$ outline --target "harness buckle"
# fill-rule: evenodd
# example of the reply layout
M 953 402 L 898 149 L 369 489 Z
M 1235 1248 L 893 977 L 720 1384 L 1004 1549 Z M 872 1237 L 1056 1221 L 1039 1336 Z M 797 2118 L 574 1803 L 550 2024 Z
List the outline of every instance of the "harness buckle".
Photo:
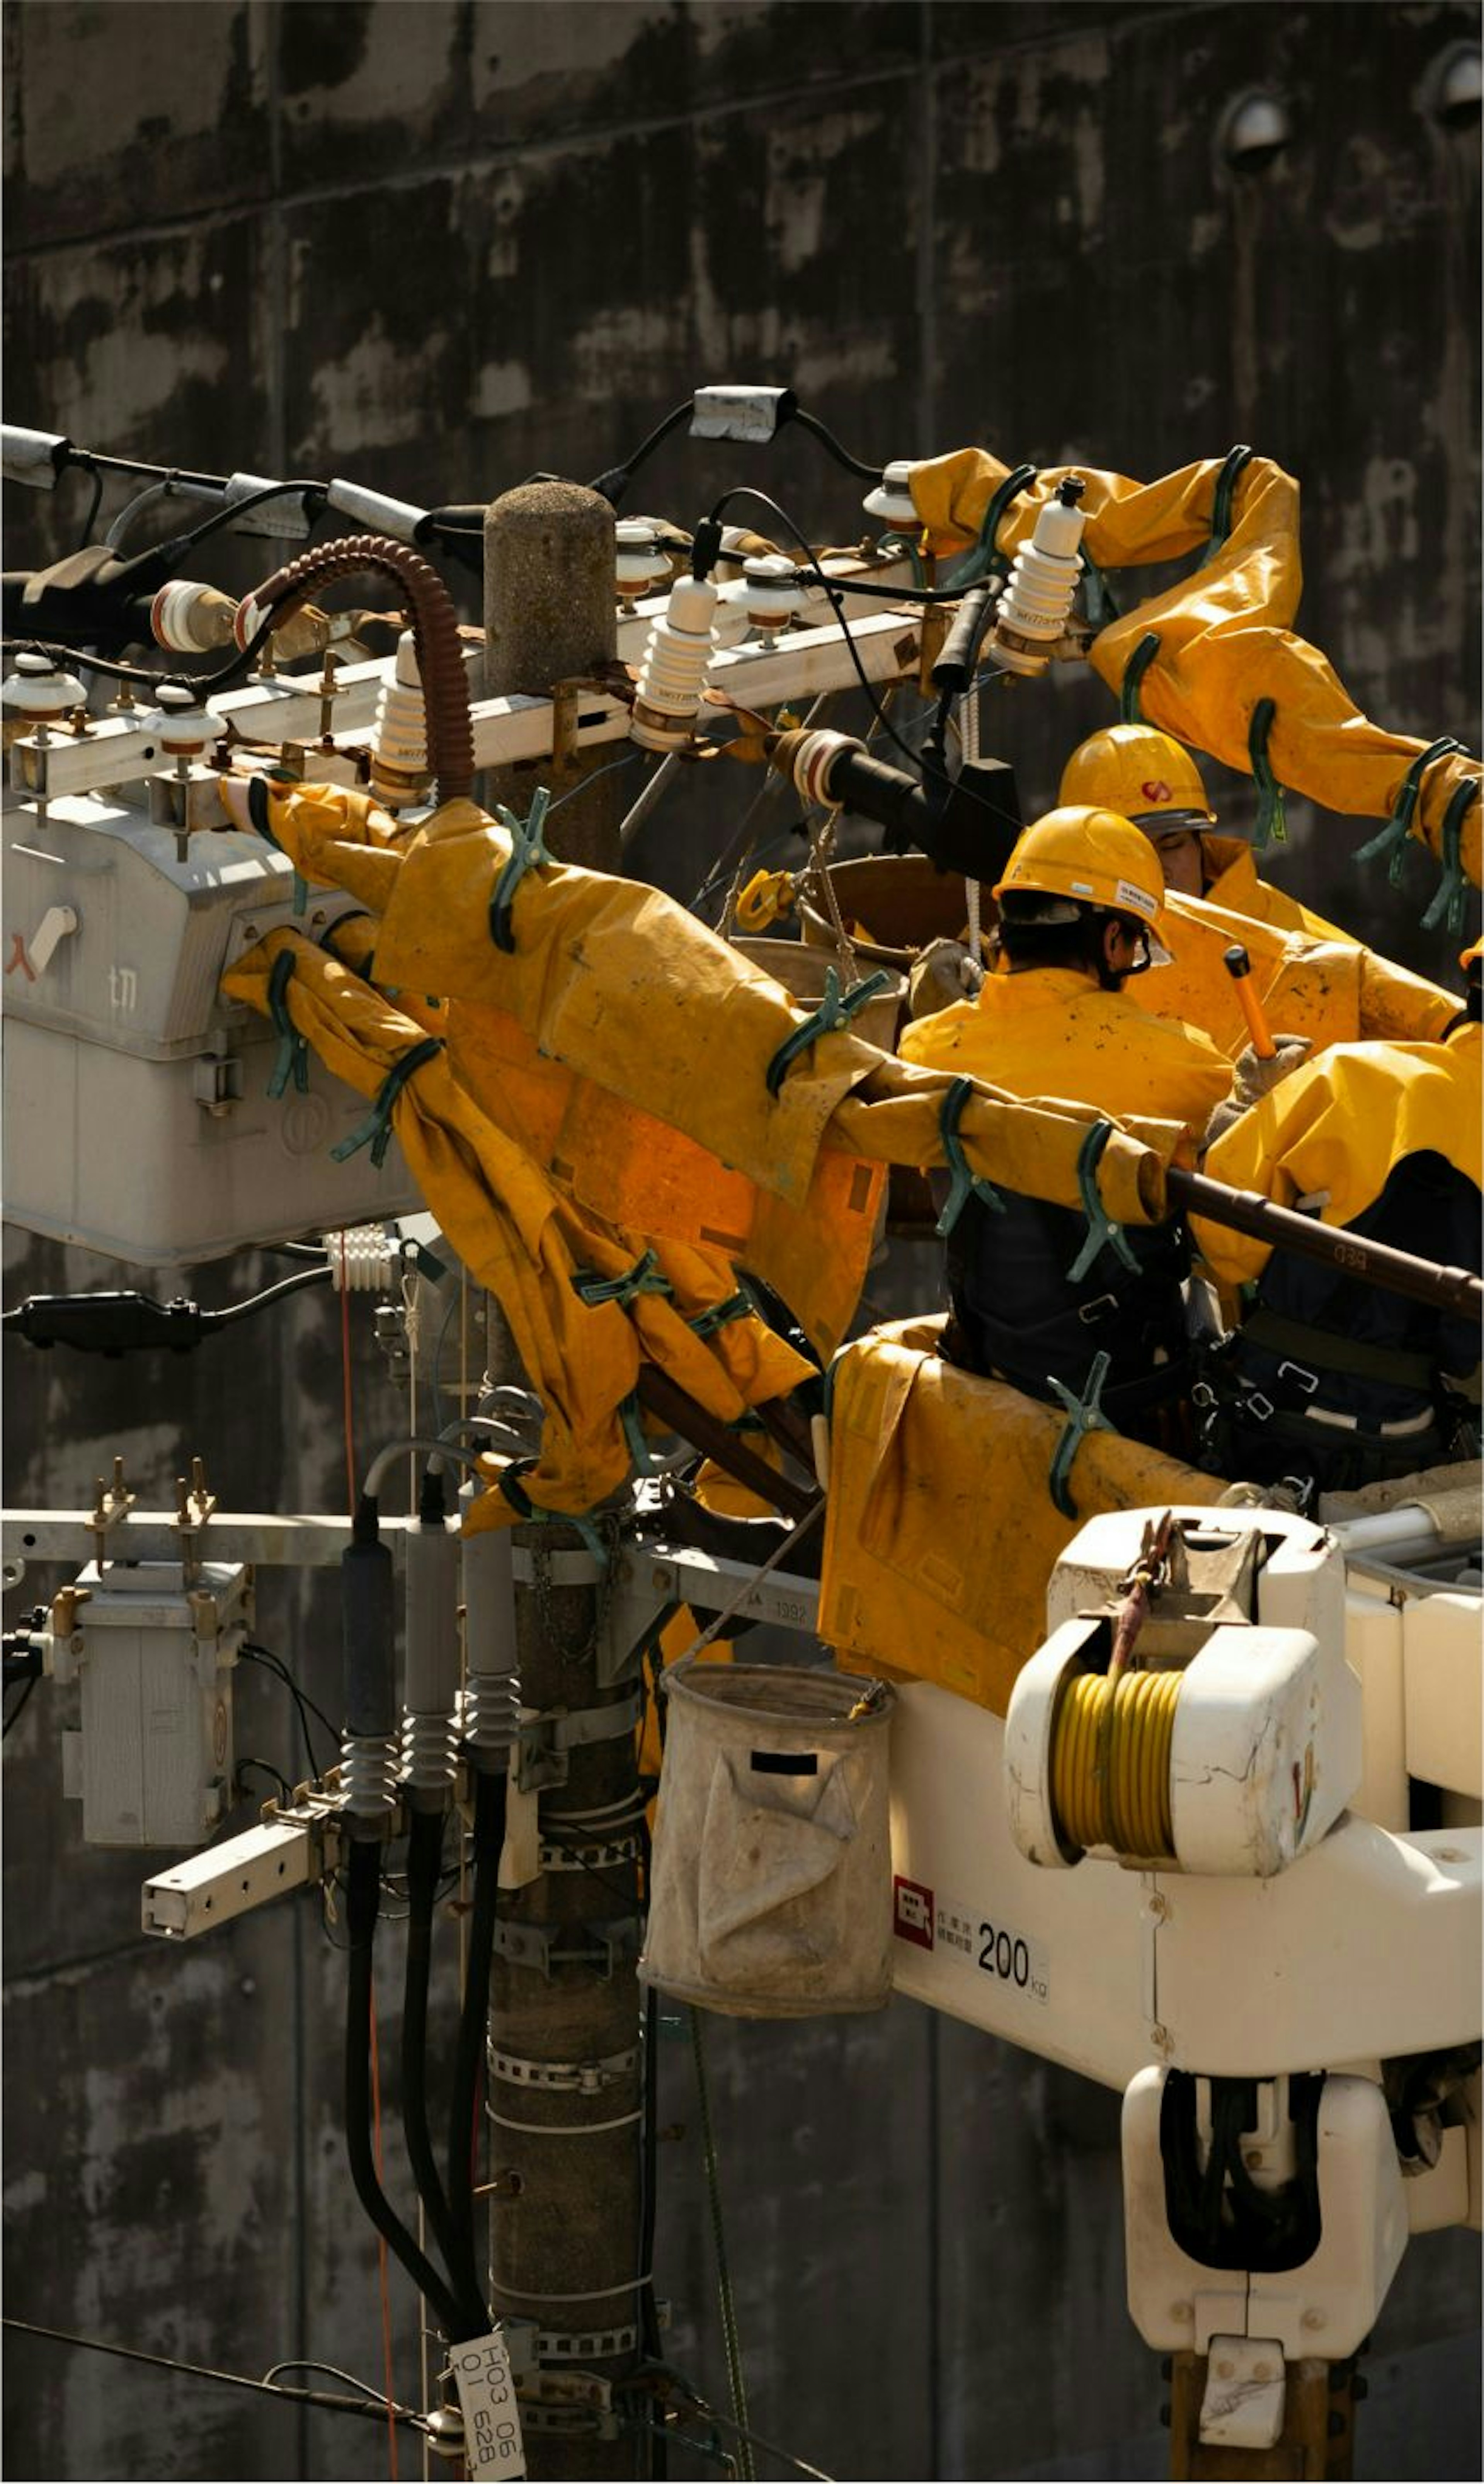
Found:
M 1119 1310 L 1119 1297 L 1110 1291 L 1080 1306 L 1077 1311 L 1078 1321 L 1087 1326 L 1097 1325 Z
M 1193 1407 L 1202 1412 L 1215 1409 L 1219 1402 L 1216 1392 L 1207 1381 L 1199 1380 L 1193 1386 L 1189 1394 Z
M 1310 1397 L 1317 1393 L 1320 1384 L 1318 1375 L 1307 1367 L 1289 1361 L 1283 1361 L 1279 1364 L 1278 1379 L 1282 1381 L 1288 1376 Z
M 1272 1402 L 1261 1391 L 1255 1391 L 1240 1399 L 1241 1411 L 1259 1423 L 1266 1423 L 1272 1417 L 1275 1411 Z

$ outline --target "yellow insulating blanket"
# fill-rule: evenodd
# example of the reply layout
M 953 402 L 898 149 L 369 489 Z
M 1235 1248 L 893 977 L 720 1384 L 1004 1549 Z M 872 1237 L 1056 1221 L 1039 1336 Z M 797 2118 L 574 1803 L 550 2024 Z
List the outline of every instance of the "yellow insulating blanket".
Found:
M 666 896 L 634 882 L 564 865 L 545 864 L 522 878 L 511 906 L 514 956 L 491 938 L 490 905 L 512 851 L 508 833 L 465 800 L 445 805 L 407 844 L 391 845 L 391 824 L 364 796 L 331 788 L 272 789 L 268 804 L 273 839 L 306 876 L 360 887 L 363 852 L 372 850 L 385 906 L 373 942 L 377 984 L 448 1002 L 448 1056 L 453 1074 L 488 1119 L 516 1109 L 533 1148 L 552 1147 L 550 1120 L 538 1138 L 531 1081 L 546 1079 L 553 1061 L 623 1105 L 665 1125 L 760 1191 L 798 1210 L 806 1205 L 823 1153 L 832 1151 L 865 1166 L 944 1164 L 939 1120 L 951 1081 L 888 1057 L 848 1031 L 825 1033 L 798 1054 L 769 1094 L 768 1067 L 810 1013 Z M 972 1171 L 1059 1204 L 1078 1205 L 1077 1155 L 1097 1112 L 1056 1100 L 1030 1106 L 980 1084 L 964 1110 L 958 1135 Z M 1097 1175 L 1107 1212 L 1122 1223 L 1152 1224 L 1165 1216 L 1164 1174 L 1181 1140 L 1176 1124 L 1124 1117 L 1102 1155 Z M 560 1182 L 607 1180 L 601 1155 L 579 1166 L 563 1154 Z M 526 1073 L 526 1101 L 508 1107 L 499 1099 L 514 1070 Z M 478 1010 L 512 1019 L 526 1040 L 520 1050 Z M 733 1221 L 719 1225 L 724 1249 L 743 1229 Z M 677 1152 L 670 1173 L 697 1162 Z M 628 1140 L 626 1161 L 633 1177 L 635 1142 Z M 229 786 L 229 807 L 246 814 Z
M 750 1311 L 732 1317 L 702 1339 L 688 1323 L 736 1293 L 735 1274 L 725 1256 L 674 1244 L 653 1246 L 666 1293 L 638 1293 L 629 1302 L 584 1303 L 574 1285 L 578 1277 L 622 1278 L 647 1248 L 644 1235 L 611 1228 L 565 1199 L 528 1153 L 482 1116 L 453 1076 L 442 1050 L 410 1074 L 390 1107 L 394 1131 L 419 1188 L 471 1274 L 501 1302 L 526 1370 L 546 1410 L 540 1461 L 522 1482 L 532 1503 L 553 1510 L 581 1512 L 624 1482 L 634 1460 L 620 1411 L 633 1396 L 641 1358 L 653 1361 L 722 1422 L 737 1422 L 750 1406 L 787 1392 L 811 1374 L 811 1365 Z M 377 991 L 291 929 L 279 929 L 242 958 L 224 981 L 228 994 L 266 1011 L 274 959 L 287 952 L 295 963 L 283 999 L 294 1025 L 331 1070 L 367 1097 L 377 1097 L 394 1065 L 425 1039 L 421 1028 Z M 499 1495 L 476 1502 L 474 1524 L 512 1524 L 517 1511 Z
M 1066 1419 L 1059 1409 L 1035 1403 L 1005 1384 L 975 1377 L 938 1359 L 936 1322 L 918 1320 L 884 1326 L 848 1347 L 833 1364 L 829 1488 L 819 1632 L 823 1640 L 898 1677 L 927 1680 L 1004 1714 L 1016 1675 L 1045 1636 L 1045 1586 L 1055 1560 L 1088 1516 L 1110 1509 L 1215 1501 L 1224 1482 L 1109 1431 L 1090 1432 L 1077 1450 L 1068 1484 L 1082 1517 L 1065 1518 L 1049 1497 L 1048 1472 Z
M 1230 912 L 1206 900 L 1172 895 L 1165 902 L 1159 936 L 1173 962 L 1128 980 L 1124 994 L 1150 1013 L 1197 1025 L 1232 1058 L 1248 1043 L 1249 1034 L 1234 984 L 1223 961 L 1227 947 L 1240 943 L 1250 954 L 1253 986 L 1275 1033 L 1308 1036 L 1316 1053 L 1335 1043 L 1366 1040 L 1433 1040 L 1458 1012 L 1459 1001 L 1438 986 L 1337 933 L 1328 937 Z
M 1254 708 L 1264 697 L 1276 703 L 1267 754 L 1278 781 L 1336 812 L 1379 819 L 1391 817 L 1407 770 L 1428 745 L 1413 738 L 1385 731 L 1359 712 L 1323 654 L 1292 630 L 1302 587 L 1298 484 L 1271 460 L 1254 456 L 1235 480 L 1229 536 L 1197 572 L 1102 630 L 1091 649 L 1091 663 L 1116 692 L 1142 638 L 1156 633 L 1160 649 L 1140 683 L 1141 707 L 1150 722 L 1238 770 L 1251 772 L 1248 742 Z M 1048 468 L 1008 506 L 997 527 L 997 546 L 1012 553 L 1030 537 L 1039 511 L 1071 472 L 1086 479 L 1084 550 L 1103 569 L 1169 561 L 1200 551 L 1209 539 L 1220 460 L 1204 460 L 1149 483 L 1082 468 Z M 985 449 L 965 448 L 912 467 L 912 500 L 937 552 L 953 552 L 975 540 L 993 494 L 1011 470 Z M 1478 760 L 1449 753 L 1426 769 L 1410 833 L 1440 856 L 1444 814 L 1460 786 L 1482 781 Z M 1480 885 L 1484 806 L 1477 794 L 1464 816 L 1459 860 L 1469 879 Z
M 1392 1169 L 1410 1155 L 1436 1151 L 1479 1188 L 1484 1188 L 1484 1094 L 1481 1090 L 1481 1035 L 1478 1025 L 1468 1025 L 1444 1043 L 1363 1043 L 1336 1046 L 1295 1071 L 1233 1123 L 1210 1150 L 1203 1169 L 1210 1177 L 1258 1194 L 1288 1209 L 1301 1198 L 1325 1195 L 1320 1216 L 1325 1226 L 1348 1228 L 1379 1198 Z M 1228 1284 L 1255 1281 L 1268 1264 L 1272 1244 L 1193 1218 L 1191 1228 L 1209 1265 Z

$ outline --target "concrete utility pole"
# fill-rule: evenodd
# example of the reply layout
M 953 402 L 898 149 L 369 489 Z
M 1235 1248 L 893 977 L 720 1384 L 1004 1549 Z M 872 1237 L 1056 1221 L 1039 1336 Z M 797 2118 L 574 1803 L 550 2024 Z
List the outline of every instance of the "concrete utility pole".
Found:
M 637 1769 L 633 1727 L 604 1737 L 602 1710 L 630 1713 L 633 1681 L 599 1688 L 596 1658 L 605 1586 L 575 1529 L 537 1524 L 515 1530 L 516 1621 L 524 1708 L 565 1716 L 572 1746 L 545 1764 L 553 1779 L 540 1795 L 542 1873 L 524 1889 L 501 1894 L 492 1976 L 489 2063 L 492 2290 L 496 2312 L 537 2322 L 544 2405 L 526 2413 L 527 2470 L 533 2478 L 636 2476 L 651 2470 L 643 2441 L 614 2433 L 604 2400 L 638 2360 L 642 2061 L 635 1963 L 639 1937 Z M 486 694 L 554 694 L 561 738 L 562 683 L 590 674 L 616 655 L 614 514 L 600 495 L 562 481 L 521 486 L 491 505 L 485 522 Z M 617 871 L 621 775 L 587 783 L 614 755 L 606 750 L 489 773 L 486 796 L 525 817 L 537 783 L 567 798 L 553 821 L 549 843 L 561 859 Z M 492 1323 L 491 1361 L 501 1378 L 517 1377 L 507 1336 L 498 1348 Z

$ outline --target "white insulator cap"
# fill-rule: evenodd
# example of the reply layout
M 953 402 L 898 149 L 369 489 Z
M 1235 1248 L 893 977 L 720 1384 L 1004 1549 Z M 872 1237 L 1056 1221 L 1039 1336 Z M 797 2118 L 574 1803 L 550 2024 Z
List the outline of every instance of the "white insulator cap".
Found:
M 719 592 L 712 582 L 684 575 L 672 586 L 665 613 L 653 623 L 636 688 L 631 735 L 644 748 L 668 749 L 687 742 L 698 710 L 713 646 L 712 625 Z
M 743 564 L 743 583 L 746 607 L 752 625 L 768 632 L 785 626 L 803 609 L 805 594 L 796 576 L 794 563 L 783 554 L 748 557 Z
M 426 712 L 412 631 L 399 636 L 392 679 L 384 680 L 377 698 L 370 756 L 371 787 L 381 800 L 393 804 L 417 798 L 428 781 Z
M 917 460 L 896 460 L 888 463 L 884 470 L 881 482 L 864 497 L 863 507 L 868 514 L 884 520 L 894 526 L 917 527 L 921 524 L 910 490 L 910 477 Z
M 158 706 L 142 719 L 145 730 L 154 736 L 167 755 L 196 758 L 214 744 L 222 730 L 221 721 L 197 700 L 195 693 L 183 685 L 166 683 L 160 689 Z
M 1019 551 L 999 602 L 991 645 L 997 662 L 1010 669 L 1027 675 L 1042 672 L 1049 661 L 1051 647 L 1063 636 L 1082 572 L 1078 552 L 1086 521 L 1079 502 L 1082 486 L 1077 478 L 1069 478 L 1039 511 L 1032 537 Z
M 18 654 L 13 670 L 0 686 L 0 703 L 25 717 L 40 720 L 67 714 L 85 703 L 85 693 L 81 680 L 58 667 L 53 659 L 37 651 Z
M 321 1239 L 337 1292 L 391 1292 L 400 1282 L 403 1266 L 399 1243 L 378 1225 L 325 1232 Z
M 232 642 L 238 606 L 234 599 L 210 585 L 186 580 L 170 580 L 158 590 L 151 605 L 150 619 L 151 632 L 158 645 L 172 652 L 202 653 Z
M 669 560 L 660 544 L 657 529 L 652 522 L 640 519 L 619 521 L 615 528 L 616 558 L 615 567 L 618 590 L 621 597 L 631 602 L 669 575 Z

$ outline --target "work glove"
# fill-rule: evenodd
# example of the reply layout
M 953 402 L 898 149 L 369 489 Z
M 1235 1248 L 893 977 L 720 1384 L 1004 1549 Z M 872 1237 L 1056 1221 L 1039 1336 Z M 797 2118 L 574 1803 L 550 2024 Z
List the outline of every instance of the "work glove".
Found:
M 1312 1047 L 1309 1038 L 1274 1034 L 1275 1052 L 1271 1058 L 1260 1058 L 1250 1043 L 1237 1058 L 1233 1070 L 1233 1085 L 1228 1096 L 1213 1108 L 1203 1138 L 1203 1149 L 1207 1149 L 1247 1111 L 1303 1064 Z
M 908 988 L 908 1012 L 913 1020 L 928 1017 L 979 993 L 984 972 L 965 946 L 946 936 L 933 941 L 920 953 L 910 971 Z

